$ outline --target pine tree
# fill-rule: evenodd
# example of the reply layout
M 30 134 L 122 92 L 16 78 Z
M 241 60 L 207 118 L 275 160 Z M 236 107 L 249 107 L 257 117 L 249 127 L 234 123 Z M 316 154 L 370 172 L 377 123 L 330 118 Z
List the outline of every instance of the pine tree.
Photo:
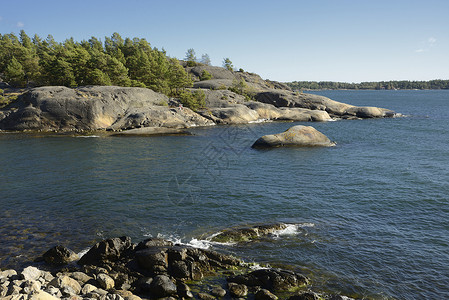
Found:
M 200 63 L 210 66 L 211 65 L 211 61 L 209 55 L 207 54 L 203 54 L 201 58 Z
M 14 57 L 13 57 L 7 66 L 4 72 L 4 76 L 7 83 L 8 82 L 11 86 L 16 87 L 23 87 L 25 84 L 25 74 L 22 66 L 18 60 Z
M 232 65 L 232 61 L 228 58 L 224 58 L 223 61 L 223 67 L 229 70 L 229 71 L 233 71 L 234 66 Z

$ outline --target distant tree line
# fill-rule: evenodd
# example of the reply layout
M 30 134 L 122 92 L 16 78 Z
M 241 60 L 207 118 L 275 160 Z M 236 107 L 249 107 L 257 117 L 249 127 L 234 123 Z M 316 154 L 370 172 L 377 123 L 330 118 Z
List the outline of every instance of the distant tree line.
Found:
M 350 83 L 341 82 L 323 81 L 318 82 L 312 81 L 296 81 L 285 83 L 294 90 L 308 90 L 331 89 L 377 90 L 384 90 L 407 89 L 449 89 L 449 80 L 442 80 L 420 81 L 407 81 L 390 81 L 372 82 Z
M 186 87 L 191 87 L 193 83 L 191 76 L 186 72 L 177 59 L 168 57 L 165 51 L 154 48 L 145 39 L 137 38 L 123 38 L 117 33 L 105 38 L 104 43 L 95 37 L 78 42 L 71 38 L 59 44 L 50 34 L 45 40 L 36 35 L 32 39 L 22 30 L 18 38 L 15 34 L 0 34 L 0 77 L 12 87 L 23 87 L 53 85 L 60 85 L 70 87 L 89 85 L 113 85 L 122 86 L 145 87 L 171 96 L 180 95 Z

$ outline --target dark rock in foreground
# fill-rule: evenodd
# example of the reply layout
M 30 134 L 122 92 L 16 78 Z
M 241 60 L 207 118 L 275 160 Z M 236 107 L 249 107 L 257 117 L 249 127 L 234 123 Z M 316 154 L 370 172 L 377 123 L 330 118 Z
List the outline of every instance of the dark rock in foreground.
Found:
M 252 270 L 239 259 L 213 251 L 179 245 L 160 239 L 148 239 L 135 246 L 128 237 L 123 237 L 103 240 L 92 247 L 77 263 L 81 266 L 69 265 L 63 266 L 51 273 L 31 266 L 26 268 L 19 274 L 13 270 L 0 271 L 0 299 L 107 299 L 128 300 L 151 299 L 215 299 L 215 297 L 261 299 L 279 299 L 276 294 L 293 299 L 316 299 L 318 294 L 303 290 L 309 283 L 309 278 L 295 272 L 278 269 L 266 269 Z M 45 253 L 63 253 L 73 253 L 58 245 Z M 262 233 L 267 233 L 274 228 L 278 229 L 279 227 L 269 225 L 256 227 Z M 332 299 L 325 295 L 318 295 L 323 299 Z M 214 282 L 214 287 L 209 287 L 210 282 Z
M 311 126 L 306 126 L 298 125 L 290 128 L 284 132 L 277 134 L 270 135 L 266 135 L 258 139 L 252 146 L 254 148 L 268 148 L 288 146 L 307 147 L 328 147 L 335 146 L 335 143 L 323 134 Z

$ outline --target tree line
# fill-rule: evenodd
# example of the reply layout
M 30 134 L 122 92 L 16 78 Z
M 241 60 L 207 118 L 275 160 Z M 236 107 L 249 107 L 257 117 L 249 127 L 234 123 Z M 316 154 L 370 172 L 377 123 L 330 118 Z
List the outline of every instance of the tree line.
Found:
M 437 80 L 423 81 L 388 81 L 372 82 L 350 83 L 341 82 L 323 81 L 318 82 L 314 81 L 296 81 L 285 83 L 294 90 L 303 90 L 336 89 L 373 90 L 385 90 L 408 89 L 449 89 L 449 80 L 441 80 Z
M 19 36 L 8 34 L 0 35 L 0 77 L 12 87 L 23 87 L 53 85 L 60 85 L 70 87 L 89 85 L 110 85 L 140 87 L 145 87 L 171 96 L 179 94 L 184 88 L 192 86 L 193 82 L 191 77 L 177 59 L 168 57 L 165 51 L 152 48 L 149 42 L 142 38 L 123 38 L 117 33 L 105 38 L 104 43 L 95 37 L 77 43 L 72 37 L 59 44 L 50 34 L 45 40 L 35 34 L 32 39 L 22 30 Z

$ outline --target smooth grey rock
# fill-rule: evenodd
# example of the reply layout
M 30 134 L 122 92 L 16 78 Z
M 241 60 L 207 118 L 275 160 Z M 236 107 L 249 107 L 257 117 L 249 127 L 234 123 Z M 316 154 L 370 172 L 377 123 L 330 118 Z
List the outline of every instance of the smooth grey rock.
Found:
M 340 102 L 332 100 L 326 97 L 312 94 L 301 93 L 284 90 L 266 90 L 259 93 L 255 96 L 256 100 L 260 102 L 271 104 L 277 107 L 298 107 L 313 110 L 320 110 L 325 111 L 332 115 L 339 116 L 351 115 L 363 118 L 394 117 L 394 112 L 388 109 L 369 107 L 358 107 Z
M 59 86 L 33 88 L 23 95 L 10 107 L 3 110 L 3 116 L 0 122 L 0 129 L 7 130 L 22 130 L 65 131 L 81 130 L 87 131 L 107 129 L 115 130 L 142 127 L 158 127 L 185 128 L 193 126 L 199 126 L 212 125 L 212 123 L 187 108 L 180 110 L 170 108 L 167 104 L 170 99 L 166 96 L 145 88 L 105 86 L 99 86 L 79 87 L 75 89 Z
M 311 126 L 306 126 L 298 125 L 290 128 L 284 132 L 277 134 L 270 135 L 266 135 L 258 139 L 252 146 L 254 148 L 268 148 L 288 146 L 311 147 L 328 147 L 335 146 L 335 143 L 323 134 Z

